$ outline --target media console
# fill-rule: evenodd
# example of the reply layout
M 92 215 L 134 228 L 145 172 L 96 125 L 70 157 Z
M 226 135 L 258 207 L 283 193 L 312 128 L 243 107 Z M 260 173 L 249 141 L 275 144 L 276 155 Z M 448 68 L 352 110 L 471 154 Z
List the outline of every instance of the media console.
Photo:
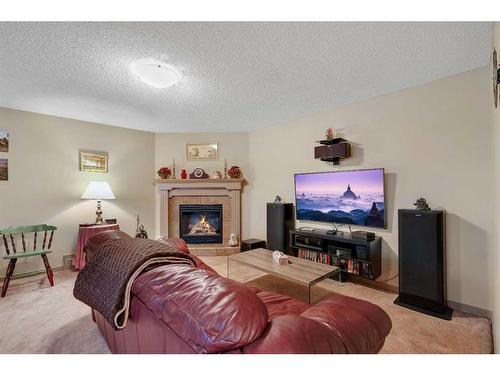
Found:
M 381 275 L 381 237 L 375 236 L 374 240 L 368 240 L 360 238 L 352 237 L 349 232 L 334 232 L 316 228 L 312 229 L 305 229 L 290 230 L 291 255 L 310 260 L 339 267 L 344 275 L 350 274 L 369 279 L 374 280 Z

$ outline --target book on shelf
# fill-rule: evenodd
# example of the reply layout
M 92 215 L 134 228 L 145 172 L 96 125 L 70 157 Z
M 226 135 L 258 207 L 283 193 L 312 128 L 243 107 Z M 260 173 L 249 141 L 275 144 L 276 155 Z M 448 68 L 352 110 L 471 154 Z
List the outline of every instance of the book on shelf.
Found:
M 362 261 L 345 258 L 340 257 L 336 256 L 333 256 L 332 263 L 335 266 L 339 267 L 343 271 L 356 275 L 363 276 L 363 277 L 372 278 L 372 274 L 371 267 L 370 263 Z
M 299 258 L 324 264 L 326 264 L 330 265 L 331 263 L 331 258 L 330 254 L 328 254 L 317 251 L 300 248 L 298 250 L 298 256 Z

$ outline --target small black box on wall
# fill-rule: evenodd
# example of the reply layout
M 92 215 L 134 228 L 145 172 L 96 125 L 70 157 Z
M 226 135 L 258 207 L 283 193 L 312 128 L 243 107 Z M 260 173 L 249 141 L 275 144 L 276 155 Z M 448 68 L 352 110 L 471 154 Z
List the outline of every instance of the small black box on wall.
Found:
M 259 248 L 266 248 L 266 241 L 258 239 L 253 238 L 251 239 L 243 240 L 241 243 L 241 252 Z

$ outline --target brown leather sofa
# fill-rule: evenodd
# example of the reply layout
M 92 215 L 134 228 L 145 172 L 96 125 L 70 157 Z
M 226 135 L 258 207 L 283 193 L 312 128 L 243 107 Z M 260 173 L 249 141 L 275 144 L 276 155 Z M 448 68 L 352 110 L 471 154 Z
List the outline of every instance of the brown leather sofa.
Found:
M 155 268 L 140 275 L 133 284 L 129 320 L 125 329 L 117 331 L 96 311 L 91 312 L 112 353 L 304 353 L 377 353 L 382 347 L 391 327 L 391 320 L 381 308 L 365 301 L 341 295 L 331 296 L 312 306 L 304 302 L 272 292 L 258 290 L 221 276 L 198 258 L 193 256 L 197 265 L 196 269 L 185 265 L 166 265 Z M 128 236 L 122 232 L 103 232 L 93 237 L 86 246 L 87 255 L 91 257 L 94 247 L 110 238 Z M 187 245 L 181 240 L 177 241 L 180 250 L 188 252 Z

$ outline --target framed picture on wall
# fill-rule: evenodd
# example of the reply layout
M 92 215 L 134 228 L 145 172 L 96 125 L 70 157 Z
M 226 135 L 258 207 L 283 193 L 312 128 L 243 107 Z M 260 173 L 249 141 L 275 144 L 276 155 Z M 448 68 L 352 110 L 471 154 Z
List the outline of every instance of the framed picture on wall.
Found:
M 94 151 L 90 151 L 80 150 L 79 154 L 80 156 L 80 171 L 88 172 L 92 172 L 107 173 L 108 171 L 108 153 L 106 152 Z
M 218 160 L 218 144 L 215 142 L 190 142 L 186 144 L 186 156 L 187 160 L 191 160 L 195 161 L 200 160 Z
M 8 152 L 9 150 L 9 134 L 7 130 L 5 129 L 0 129 L 0 152 Z
M 8 159 L 0 159 L 0 181 L 8 181 Z

